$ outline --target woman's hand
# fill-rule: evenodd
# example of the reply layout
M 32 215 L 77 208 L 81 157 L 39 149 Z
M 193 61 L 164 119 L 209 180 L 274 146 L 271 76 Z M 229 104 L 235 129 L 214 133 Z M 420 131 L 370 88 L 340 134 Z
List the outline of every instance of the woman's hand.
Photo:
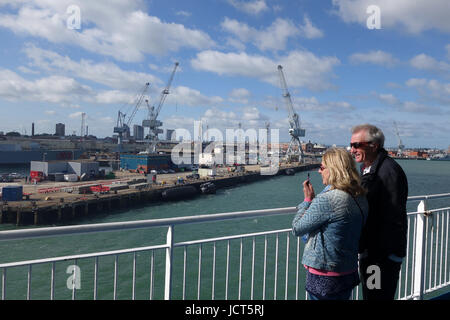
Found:
M 307 180 L 303 182 L 303 190 L 305 201 L 311 201 L 314 199 L 315 195 L 314 189 L 312 185 L 309 180 Z

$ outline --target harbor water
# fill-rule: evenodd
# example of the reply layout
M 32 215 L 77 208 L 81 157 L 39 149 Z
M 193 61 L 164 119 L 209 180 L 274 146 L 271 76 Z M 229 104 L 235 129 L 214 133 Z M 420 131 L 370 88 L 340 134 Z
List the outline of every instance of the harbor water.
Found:
M 301 183 L 306 179 L 307 172 L 299 172 L 292 176 L 278 176 L 258 182 L 218 190 L 217 194 L 200 196 L 190 200 L 155 203 L 144 206 L 93 215 L 79 220 L 75 224 L 86 224 L 154 219 L 295 206 L 303 200 Z M 9 242 L 0 242 L 0 263 L 96 252 L 146 246 L 164 243 L 168 228 L 155 228 L 151 229 L 35 239 Z M 280 216 L 176 226 L 175 242 L 217 237 L 225 235 L 256 232 L 274 228 L 281 229 L 290 228 L 293 215 Z M 409 186 L 409 196 L 444 193 L 450 192 L 450 161 L 397 160 L 407 174 Z M 151 282 L 154 289 L 153 299 L 162 299 L 160 287 L 164 285 L 164 279 L 163 266 L 165 262 L 164 251 L 151 253 L 137 253 L 136 282 L 136 299 L 148 299 L 151 294 L 148 287 Z M 257 262 L 261 260 L 263 243 L 257 241 L 256 246 L 254 299 L 283 299 L 284 274 L 278 280 L 279 290 L 269 283 L 263 287 L 261 277 L 263 266 Z M 113 299 L 114 257 L 101 257 L 99 261 L 98 286 L 98 299 Z M 33 273 L 31 296 L 36 299 L 50 299 L 50 266 L 46 264 L 33 266 Z M 119 257 L 116 265 L 119 273 L 125 275 L 117 286 L 117 299 L 130 299 L 132 290 L 132 264 L 133 258 L 132 254 Z M 27 271 L 22 268 L 8 269 L 8 282 L 6 288 L 8 299 L 26 299 Z M 76 293 L 78 299 L 92 299 L 94 260 L 91 258 L 75 262 L 82 272 L 80 288 Z M 74 265 L 74 260 L 58 263 L 55 270 L 55 299 L 71 299 L 72 291 L 67 289 L 66 283 L 68 278 L 67 266 Z M 243 299 L 249 299 L 250 295 L 248 265 L 252 242 L 244 240 L 242 244 L 238 241 L 230 243 L 232 248 L 242 245 L 244 254 L 241 292 Z M 179 252 L 175 252 L 174 286 L 173 299 L 182 299 L 182 275 L 183 253 L 181 247 Z M 188 299 L 197 299 L 197 291 L 198 267 L 187 271 L 184 296 Z M 216 270 L 218 279 L 225 271 L 226 244 L 216 246 Z M 201 285 L 200 299 L 212 299 L 211 284 L 207 275 Z M 238 279 L 230 278 L 226 299 L 238 299 L 237 293 Z M 316 170 L 310 173 L 312 183 L 317 193 L 323 188 L 320 175 Z M 229 270 L 239 268 L 239 249 L 231 251 Z M 223 283 L 218 282 L 215 286 L 215 299 L 225 299 Z M 268 260 L 272 261 L 275 254 L 275 238 L 270 238 L 268 246 Z M 187 260 L 196 261 L 199 257 L 198 248 L 187 252 Z M 448 199 L 430 202 L 430 208 L 448 206 Z M 203 245 L 201 253 L 205 256 L 212 256 L 213 246 Z M 202 265 L 202 275 L 213 268 L 212 261 L 204 261 Z M 13 230 L 19 227 L 9 224 L 2 224 L 0 230 Z M 274 265 L 268 265 L 266 272 L 268 278 L 274 275 Z M 408 203 L 408 212 L 416 211 L 417 202 Z M 300 287 L 303 291 L 304 269 L 300 268 Z M 295 270 L 289 270 L 289 281 L 295 281 Z M 279 255 L 285 254 L 286 245 L 280 245 Z M 296 297 L 294 291 L 286 294 L 290 300 Z M 153 279 L 149 276 L 151 268 L 155 270 Z M 280 242 L 286 243 L 286 238 L 280 238 Z M 290 246 L 295 246 L 297 242 L 291 241 Z M 304 292 L 300 292 L 300 298 L 304 298 Z M 289 260 L 295 261 L 296 257 L 292 256 Z M 9 169 L 2 168 L 2 173 Z M 288 262 L 295 267 L 295 262 Z

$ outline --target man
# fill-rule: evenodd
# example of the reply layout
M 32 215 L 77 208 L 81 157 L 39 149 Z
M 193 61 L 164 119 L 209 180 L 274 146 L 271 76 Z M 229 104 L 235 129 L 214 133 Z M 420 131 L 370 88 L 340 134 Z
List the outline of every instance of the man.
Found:
M 398 163 L 388 156 L 387 152 L 384 148 L 384 134 L 380 129 L 372 125 L 365 124 L 353 127 L 350 146 L 352 154 L 357 162 L 361 164 L 362 184 L 368 191 L 367 196 L 369 207 L 369 214 L 360 239 L 360 271 L 363 288 L 363 296 L 365 300 L 393 300 L 396 291 L 402 259 L 406 254 L 407 230 L 406 203 L 408 195 L 408 187 L 406 175 Z

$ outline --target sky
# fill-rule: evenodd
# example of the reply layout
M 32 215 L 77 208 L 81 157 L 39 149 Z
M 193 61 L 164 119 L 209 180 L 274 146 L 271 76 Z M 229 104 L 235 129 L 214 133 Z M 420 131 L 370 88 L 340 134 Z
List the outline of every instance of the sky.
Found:
M 150 105 L 158 105 L 161 91 L 167 84 L 175 62 L 179 62 L 170 91 L 158 117 L 164 124 L 164 129 L 184 129 L 193 132 L 195 121 L 202 121 L 203 127 L 223 131 L 241 126 L 243 130 L 264 128 L 279 129 L 280 141 L 289 141 L 289 115 L 280 84 L 277 66 L 282 65 L 295 110 L 306 133 L 302 140 L 331 145 L 349 145 L 352 125 L 371 123 L 384 130 L 387 148 L 399 145 L 393 121 L 406 148 L 423 147 L 448 149 L 450 142 L 450 7 L 447 0 L 150 0 L 32 0 L 0 0 L 0 132 L 18 131 L 23 134 L 31 134 L 31 123 L 35 124 L 35 133 L 55 133 L 55 123 L 65 123 L 67 134 L 81 134 L 81 114 L 85 113 L 89 133 L 98 137 L 112 136 L 119 111 L 125 113 L 128 121 L 135 106 L 134 102 L 146 82 L 150 83 L 146 96 Z M 139 125 L 149 112 L 144 102 L 129 123 Z

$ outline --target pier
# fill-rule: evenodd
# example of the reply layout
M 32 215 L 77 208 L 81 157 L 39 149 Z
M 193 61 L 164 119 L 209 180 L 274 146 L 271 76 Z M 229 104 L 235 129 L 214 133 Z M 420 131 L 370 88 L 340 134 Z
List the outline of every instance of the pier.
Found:
M 289 174 L 285 170 L 297 172 L 318 169 L 319 163 L 311 163 L 309 164 L 290 164 L 281 166 L 275 175 L 262 175 L 259 166 L 247 166 L 244 172 L 226 172 L 222 175 L 196 179 L 188 178 L 189 173 L 163 174 L 158 176 L 158 182 L 154 184 L 143 182 L 147 179 L 141 174 L 135 174 L 122 179 L 112 181 L 108 180 L 87 181 L 83 183 L 74 184 L 64 183 L 53 183 L 40 186 L 25 185 L 30 190 L 35 189 L 35 192 L 24 192 L 25 200 L 19 201 L 0 202 L 0 223 L 12 223 L 18 225 L 44 225 L 74 221 L 96 214 L 134 207 L 160 201 L 172 201 L 202 195 L 200 187 L 204 182 L 213 182 L 217 189 L 234 186 L 239 184 L 256 182 L 276 176 Z M 98 186 L 98 191 L 86 193 L 79 193 L 81 188 L 88 188 Z M 179 192 L 177 195 L 176 190 L 190 185 L 194 191 L 187 193 Z M 106 192 L 102 192 L 101 186 L 108 184 L 117 183 L 116 186 Z M 175 190 L 175 195 L 169 199 L 164 197 L 164 192 L 168 190 Z M 178 183 L 177 179 L 181 175 L 183 183 Z

